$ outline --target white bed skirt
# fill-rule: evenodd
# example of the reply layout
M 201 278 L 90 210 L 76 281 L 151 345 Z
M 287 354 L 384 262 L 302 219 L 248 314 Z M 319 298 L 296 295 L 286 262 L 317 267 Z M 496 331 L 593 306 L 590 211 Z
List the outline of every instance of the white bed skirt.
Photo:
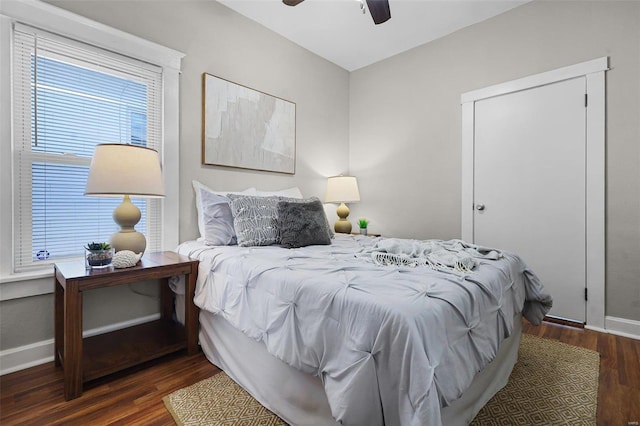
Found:
M 335 425 L 323 386 L 319 378 L 293 368 L 268 353 L 262 344 L 246 336 L 221 317 L 202 310 L 200 316 L 201 327 L 199 336 L 201 346 L 207 358 L 246 390 L 263 405 L 291 425 Z
M 316 376 L 309 375 L 291 367 L 268 353 L 264 345 L 246 336 L 221 317 L 201 309 L 199 338 L 202 349 L 208 360 L 220 368 L 258 401 L 291 425 L 335 425 L 321 380 Z M 498 390 L 505 386 L 517 359 L 521 333 L 521 314 L 514 317 L 514 333 L 503 342 L 497 357 L 484 370 L 477 374 L 470 387 L 461 398 L 442 410 L 442 424 L 449 426 L 468 425 L 478 412 Z M 184 306 L 183 299 L 184 295 L 176 294 L 176 314 L 181 320 L 185 315 L 179 307 Z

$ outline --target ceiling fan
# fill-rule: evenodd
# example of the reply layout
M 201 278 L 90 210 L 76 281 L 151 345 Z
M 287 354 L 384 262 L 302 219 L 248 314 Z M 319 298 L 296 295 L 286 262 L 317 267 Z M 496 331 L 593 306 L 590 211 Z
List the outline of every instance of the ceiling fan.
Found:
M 377 25 L 385 22 L 391 18 L 390 10 L 388 0 L 366 0 L 367 5 L 374 22 Z M 305 0 L 283 0 L 283 3 L 289 6 L 295 6 Z

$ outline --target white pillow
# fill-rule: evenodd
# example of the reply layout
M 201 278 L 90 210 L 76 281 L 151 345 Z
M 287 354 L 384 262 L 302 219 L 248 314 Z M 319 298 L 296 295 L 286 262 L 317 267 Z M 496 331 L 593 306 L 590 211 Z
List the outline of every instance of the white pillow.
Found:
M 200 190 L 203 209 L 204 233 L 202 236 L 205 244 L 220 246 L 237 244 L 237 239 L 231 210 L 228 197 L 220 195 L 201 189 Z
M 256 195 L 256 188 L 249 188 L 243 191 L 238 192 L 230 191 L 214 191 L 198 181 L 194 180 L 192 182 L 195 194 L 198 224 L 200 236 L 197 240 L 207 244 L 218 245 L 226 245 L 220 243 L 227 239 L 230 225 L 233 231 L 233 218 L 227 217 L 221 204 L 221 199 L 217 197 L 208 197 L 207 194 L 212 194 L 225 197 L 229 193 L 233 194 Z M 221 235 L 215 235 L 218 230 L 227 230 Z M 235 230 L 232 235 L 235 237 Z M 205 194 L 204 198 L 201 194 Z
M 266 191 L 256 190 L 254 195 L 263 197 L 270 196 L 277 196 L 291 198 L 302 199 L 303 195 L 298 187 L 293 187 L 291 188 L 285 189 L 277 191 Z

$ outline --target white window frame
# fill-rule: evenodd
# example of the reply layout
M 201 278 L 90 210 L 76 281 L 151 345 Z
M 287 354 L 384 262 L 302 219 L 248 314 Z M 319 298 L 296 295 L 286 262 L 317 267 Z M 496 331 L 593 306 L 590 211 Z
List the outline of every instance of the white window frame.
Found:
M 53 287 L 50 281 L 52 270 L 34 272 L 14 273 L 13 268 L 13 231 L 12 227 L 15 195 L 13 191 L 13 155 L 11 61 L 12 29 L 14 22 L 19 22 L 161 67 L 162 73 L 163 156 L 162 160 L 166 197 L 162 202 L 163 232 L 162 236 L 163 250 L 173 250 L 179 242 L 179 79 L 181 60 L 185 54 L 143 39 L 37 0 L 10 0 L 0 2 L 0 242 L 0 300 L 50 293 Z

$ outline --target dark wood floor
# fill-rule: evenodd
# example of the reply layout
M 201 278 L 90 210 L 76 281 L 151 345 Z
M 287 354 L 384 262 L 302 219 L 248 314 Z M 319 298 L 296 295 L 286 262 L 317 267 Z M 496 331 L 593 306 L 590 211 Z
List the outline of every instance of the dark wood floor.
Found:
M 13 373 L 0 377 L 0 425 L 7 425 L 146 425 L 176 425 L 161 399 L 174 391 L 209 377 L 220 370 L 209 362 L 202 353 L 190 356 L 171 355 L 147 364 L 142 368 L 134 368 L 85 384 L 83 395 L 68 402 L 63 399 L 63 374 L 61 369 L 57 369 L 52 362 Z
M 84 395 L 67 403 L 63 397 L 63 378 L 61 370 L 55 368 L 52 362 L 0 377 L 0 425 L 109 425 L 173 425 L 173 421 L 162 401 L 162 396 L 211 376 L 219 370 L 208 362 L 202 354 L 190 356 L 172 356 L 138 369 L 125 371 L 85 386 Z M 601 354 L 598 402 L 598 425 L 626 426 L 637 425 L 640 420 L 640 341 L 556 324 L 545 323 L 537 328 L 524 321 L 524 332 L 597 351 Z

